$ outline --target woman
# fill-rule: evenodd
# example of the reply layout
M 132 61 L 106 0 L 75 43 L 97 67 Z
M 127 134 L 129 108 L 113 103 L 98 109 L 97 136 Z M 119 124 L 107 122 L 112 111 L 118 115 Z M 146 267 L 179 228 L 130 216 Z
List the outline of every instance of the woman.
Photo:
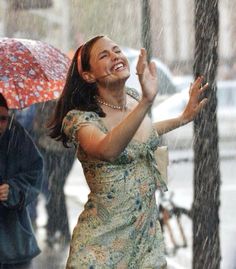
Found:
M 159 142 L 157 134 L 161 135 L 191 121 L 206 103 L 206 98 L 199 102 L 199 96 L 207 86 L 200 87 L 204 78 L 200 77 L 191 85 L 190 100 L 182 115 L 176 118 L 152 124 L 148 113 L 157 94 L 157 77 L 154 63 L 147 64 L 145 48 L 141 50 L 137 66 L 137 71 L 143 94 L 140 98 L 135 90 L 126 88 L 125 83 L 130 74 L 128 62 L 117 44 L 105 36 L 97 36 L 87 42 L 78 49 L 72 61 L 65 86 L 56 108 L 55 115 L 51 123 L 51 137 L 61 140 L 66 147 L 68 142 L 73 142 L 77 147 L 77 156 L 82 165 L 86 179 L 91 191 L 84 209 L 73 232 L 69 257 L 67 263 L 67 269 L 74 269 L 135 268 L 166 268 L 166 261 L 164 255 L 164 245 L 159 222 L 157 218 L 158 212 L 155 199 L 155 192 L 157 188 L 164 191 L 167 189 L 156 167 L 153 153 L 157 147 Z

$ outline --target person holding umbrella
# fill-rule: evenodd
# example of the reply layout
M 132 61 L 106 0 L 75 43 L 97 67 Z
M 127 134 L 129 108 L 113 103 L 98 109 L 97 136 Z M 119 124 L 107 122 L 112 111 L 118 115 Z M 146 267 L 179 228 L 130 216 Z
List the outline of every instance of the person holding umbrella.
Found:
M 49 246 L 63 242 L 65 246 L 70 238 L 69 222 L 67 216 L 66 201 L 64 191 L 64 184 L 74 161 L 74 150 L 68 151 L 64 155 L 65 148 L 57 142 L 50 139 L 47 135 L 47 130 L 44 124 L 47 120 L 47 115 L 54 106 L 52 100 L 58 98 L 63 88 L 70 61 L 69 57 L 57 48 L 44 41 L 18 38 L 10 38 L 4 37 L 0 39 L 0 92 L 7 98 L 8 107 L 19 111 L 14 115 L 30 134 L 42 155 L 44 160 L 44 171 L 43 182 L 41 191 L 46 199 L 46 208 L 48 217 L 46 226 L 47 234 L 47 242 Z M 36 225 L 37 218 L 36 209 L 37 201 L 35 200 L 29 207 L 32 219 Z M 27 113 L 23 116 L 25 107 L 31 113 Z M 28 129 L 24 123 L 27 123 Z M 64 159 L 60 158 L 62 154 Z
M 37 196 L 40 190 L 41 186 L 43 167 L 43 160 L 36 146 L 24 128 L 16 121 L 9 116 L 9 111 L 7 101 L 0 92 L 0 269 L 22 268 L 23 269 L 30 268 L 30 261 L 41 252 L 35 238 L 29 216 L 27 207 Z
M 145 49 L 141 49 L 137 67 L 137 72 L 142 90 L 141 98 L 136 91 L 125 86 L 126 81 L 130 74 L 128 61 L 117 44 L 105 36 L 97 36 L 84 44 L 77 50 L 71 64 L 64 89 L 55 109 L 55 114 L 49 126 L 51 130 L 51 137 L 62 141 L 65 146 L 70 142 L 77 144 L 77 156 L 81 163 L 86 179 L 91 191 L 73 233 L 67 265 L 67 269 L 143 268 L 162 269 L 167 268 L 164 252 L 164 244 L 158 216 L 155 194 L 156 189 L 166 192 L 167 188 L 158 170 L 154 156 L 154 152 L 160 143 L 158 136 L 181 126 L 193 120 L 206 103 L 207 99 L 199 98 L 203 91 L 207 88 L 207 84 L 202 87 L 203 77 L 197 78 L 190 88 L 190 99 L 182 114 L 176 118 L 156 123 L 152 123 L 149 113 L 157 93 L 157 75 L 154 63 L 148 63 Z

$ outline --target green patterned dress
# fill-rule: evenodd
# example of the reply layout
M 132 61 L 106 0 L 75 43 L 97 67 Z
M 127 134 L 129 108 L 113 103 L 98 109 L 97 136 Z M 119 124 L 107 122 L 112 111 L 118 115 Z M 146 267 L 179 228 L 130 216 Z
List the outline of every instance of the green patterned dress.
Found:
M 70 248 L 70 252 L 66 268 L 71 269 L 142 269 L 146 268 L 159 269 L 166 268 L 166 262 L 164 254 L 164 244 L 161 229 L 158 219 L 158 210 L 156 205 L 155 192 L 157 188 L 165 191 L 166 187 L 158 172 L 153 154 L 159 143 L 159 139 L 154 129 L 146 142 L 142 143 L 134 139 L 130 142 L 126 148 L 115 161 L 111 162 L 98 160 L 90 157 L 83 151 L 75 137 L 76 131 L 82 126 L 89 124 L 93 124 L 100 128 L 104 133 L 108 132 L 101 118 L 95 112 L 87 112 L 76 110 L 71 110 L 65 117 L 63 123 L 63 131 L 73 142 L 77 144 L 77 156 L 82 165 L 85 177 L 91 192 L 85 205 L 84 210 L 79 217 L 77 225 L 74 229 Z

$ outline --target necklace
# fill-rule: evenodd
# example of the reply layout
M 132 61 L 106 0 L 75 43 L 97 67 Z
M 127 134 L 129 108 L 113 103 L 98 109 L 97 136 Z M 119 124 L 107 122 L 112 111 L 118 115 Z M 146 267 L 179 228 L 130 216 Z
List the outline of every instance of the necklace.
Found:
M 126 110 L 127 109 L 127 105 L 125 104 L 124 106 L 120 106 L 114 105 L 108 103 L 103 100 L 97 98 L 97 102 L 108 107 L 119 110 Z

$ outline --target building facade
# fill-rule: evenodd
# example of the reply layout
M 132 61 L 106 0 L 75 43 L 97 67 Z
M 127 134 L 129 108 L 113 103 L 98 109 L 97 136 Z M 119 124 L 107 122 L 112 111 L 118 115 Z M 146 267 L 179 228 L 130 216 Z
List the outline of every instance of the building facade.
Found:
M 37 2 L 44 1 L 49 1 L 53 4 L 46 8 L 24 9 L 15 10 L 10 3 L 19 0 L 0 0 L 0 36 L 17 37 L 36 39 L 40 39 L 48 42 L 66 52 L 73 50 L 81 43 L 85 40 L 97 34 L 103 34 L 107 35 L 120 44 L 138 49 L 142 46 L 141 37 L 141 18 L 142 14 L 141 5 L 141 0 L 104 0 L 100 1 L 94 0 L 38 0 Z M 183 74 L 192 72 L 194 52 L 194 0 L 150 0 L 151 12 L 152 48 L 153 55 L 159 58 L 168 65 L 175 74 Z M 219 54 L 220 64 L 219 71 L 225 76 L 232 77 L 236 71 L 236 46 L 234 40 L 236 36 L 236 0 L 219 0 L 220 31 L 219 46 Z M 21 3 L 26 1 L 30 0 L 21 0 Z M 231 72 L 231 75 L 226 75 Z

